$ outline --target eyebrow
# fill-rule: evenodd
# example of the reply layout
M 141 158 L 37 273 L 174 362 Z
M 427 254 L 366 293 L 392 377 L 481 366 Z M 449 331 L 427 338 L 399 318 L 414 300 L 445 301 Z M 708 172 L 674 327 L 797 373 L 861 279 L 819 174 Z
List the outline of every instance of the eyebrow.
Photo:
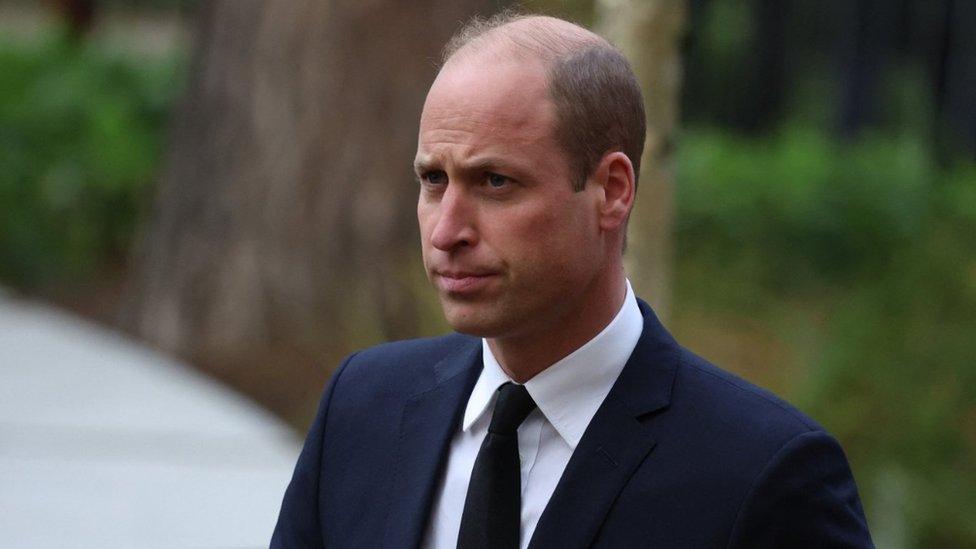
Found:
M 489 171 L 493 169 L 502 169 L 506 171 L 521 171 L 519 167 L 498 157 L 486 156 L 484 157 L 477 157 L 473 160 L 469 162 L 460 164 L 459 169 L 463 172 L 472 172 Z M 421 174 L 432 169 L 439 164 L 436 160 L 428 156 L 414 160 L 414 169 L 417 174 Z
M 413 167 L 415 173 L 419 175 L 427 171 L 434 165 L 434 161 L 428 156 L 422 158 L 418 158 L 414 160 Z
M 496 168 L 501 168 L 507 171 L 515 169 L 515 166 L 501 159 L 493 157 L 482 157 L 476 159 L 462 169 L 473 171 L 484 171 Z

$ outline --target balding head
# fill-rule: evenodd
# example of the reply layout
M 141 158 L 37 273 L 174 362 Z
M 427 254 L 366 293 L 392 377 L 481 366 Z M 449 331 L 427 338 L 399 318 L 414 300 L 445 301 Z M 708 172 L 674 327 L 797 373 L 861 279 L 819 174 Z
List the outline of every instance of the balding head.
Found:
M 504 12 L 489 19 L 475 18 L 463 27 L 445 46 L 442 59 L 445 64 L 457 56 L 459 60 L 478 54 L 492 54 L 520 58 L 532 57 L 551 63 L 562 57 L 566 57 L 583 48 L 596 46 L 613 48 L 606 40 L 594 33 L 570 22 L 547 16 L 528 16 Z
M 511 60 L 540 61 L 546 71 L 550 98 L 556 108 L 556 120 L 553 135 L 564 151 L 574 173 L 573 187 L 580 191 L 601 158 L 609 152 L 620 151 L 627 155 L 638 175 L 645 136 L 645 116 L 640 88 L 629 64 L 622 54 L 606 40 L 592 32 L 570 22 L 547 16 L 527 16 L 504 12 L 489 19 L 476 18 L 467 24 L 452 38 L 444 49 L 443 60 L 445 67 L 459 63 L 489 63 L 493 60 Z

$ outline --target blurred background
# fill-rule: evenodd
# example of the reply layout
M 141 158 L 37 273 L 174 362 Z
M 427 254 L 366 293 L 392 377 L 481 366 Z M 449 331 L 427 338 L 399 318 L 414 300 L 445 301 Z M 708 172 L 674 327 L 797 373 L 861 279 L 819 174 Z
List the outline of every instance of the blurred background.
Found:
M 500 1 L 110 0 L 23 2 L 0 0 L 0 287 L 0 395 L 0 463 L 19 491 L 0 490 L 6 531 L 25 547 L 47 539 L 20 519 L 84 524 L 105 518 L 89 508 L 93 497 L 112 498 L 116 533 L 85 529 L 92 540 L 141 539 L 148 546 L 259 546 L 267 542 L 300 440 L 333 367 L 350 351 L 385 340 L 436 334 L 447 329 L 421 267 L 415 216 L 416 185 L 411 168 L 420 109 L 443 43 L 466 18 L 511 6 Z M 541 0 L 521 3 L 522 9 L 562 16 L 594 27 L 625 50 L 645 88 L 650 128 L 627 261 L 637 292 L 653 303 L 683 345 L 795 403 L 835 433 L 848 453 L 879 548 L 976 547 L 976 84 L 976 3 L 969 0 Z M 52 479 L 85 459 L 98 461 L 100 475 L 66 499 Z M 157 483 L 139 492 L 112 460 L 123 454 L 134 469 L 174 464 Z M 168 509 L 183 538 L 127 507 Z M 140 439 L 131 433 L 150 424 L 160 428 Z M 195 531 L 189 516 L 206 518 Z

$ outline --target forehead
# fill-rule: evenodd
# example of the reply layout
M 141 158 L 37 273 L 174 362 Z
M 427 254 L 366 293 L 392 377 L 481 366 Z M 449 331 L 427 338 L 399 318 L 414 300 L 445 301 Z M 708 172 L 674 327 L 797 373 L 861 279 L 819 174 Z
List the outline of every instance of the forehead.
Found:
M 549 99 L 545 68 L 540 60 L 501 59 L 493 55 L 481 55 L 449 62 L 442 70 L 429 91 L 421 118 L 418 154 L 433 153 L 437 146 L 444 143 L 489 146 L 521 146 L 551 139 L 556 110 Z

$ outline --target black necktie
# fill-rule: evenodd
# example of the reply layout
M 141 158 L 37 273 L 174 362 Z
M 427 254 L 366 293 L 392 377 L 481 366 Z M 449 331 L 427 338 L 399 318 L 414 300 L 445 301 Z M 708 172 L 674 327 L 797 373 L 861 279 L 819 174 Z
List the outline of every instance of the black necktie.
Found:
M 473 468 L 463 511 L 458 541 L 458 549 L 516 549 L 519 545 L 521 499 L 520 480 L 520 465 L 517 430 L 526 417 L 537 406 L 523 385 L 506 383 L 500 387 L 488 432 L 481 446 Z

